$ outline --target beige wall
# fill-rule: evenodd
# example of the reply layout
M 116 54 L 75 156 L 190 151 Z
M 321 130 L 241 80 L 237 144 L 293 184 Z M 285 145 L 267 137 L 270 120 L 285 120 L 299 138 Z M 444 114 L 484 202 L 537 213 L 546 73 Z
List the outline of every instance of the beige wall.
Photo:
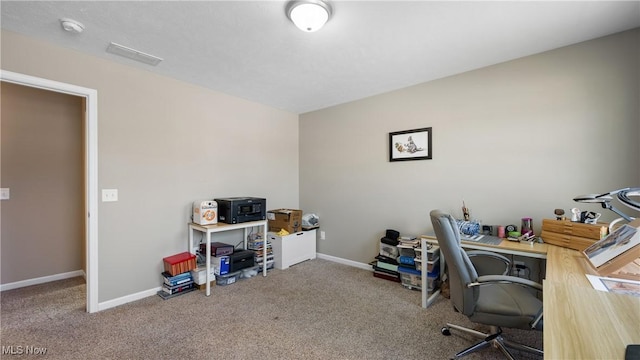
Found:
M 187 226 L 193 201 L 228 196 L 255 196 L 267 198 L 267 208 L 298 207 L 298 115 L 236 98 L 131 67 L 89 56 L 7 31 L 2 31 L 2 69 L 95 89 L 98 93 L 98 187 L 119 190 L 119 202 L 99 203 L 98 273 L 99 277 L 98 301 L 103 302 L 161 286 L 162 257 L 187 250 Z M 232 235 L 237 241 L 241 240 L 241 232 Z
M 630 186 L 640 186 L 639 31 L 635 30 L 516 60 L 349 103 L 301 115 L 300 120 L 300 204 L 303 209 L 318 214 L 327 239 L 318 243 L 318 252 L 365 263 L 371 261 L 378 251 L 378 243 L 387 228 L 395 229 L 406 235 L 418 235 L 432 231 L 429 210 L 440 208 L 460 218 L 463 199 L 471 211 L 471 216 L 488 224 L 519 224 L 522 217 L 531 216 L 538 231 L 542 219 L 552 217 L 555 208 L 603 211 L 603 218 L 610 220 L 615 215 L 596 206 L 572 202 L 575 195 L 604 192 Z M 388 132 L 433 127 L 433 160 L 388 162 Z
M 2 105 L 1 112 L 1 185 L 11 189 L 11 199 L 0 201 L 2 230 L 1 257 L 1 283 L 4 284 L 83 269 L 84 261 L 84 191 L 82 117 L 82 98 L 2 82 L 0 92 Z

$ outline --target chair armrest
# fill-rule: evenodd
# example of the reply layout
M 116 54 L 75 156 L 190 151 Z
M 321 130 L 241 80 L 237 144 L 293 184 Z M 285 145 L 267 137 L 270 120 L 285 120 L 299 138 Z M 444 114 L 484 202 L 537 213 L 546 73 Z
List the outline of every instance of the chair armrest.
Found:
M 513 276 L 497 275 L 485 275 L 477 277 L 477 282 L 467 284 L 468 287 L 479 286 L 486 284 L 497 283 L 510 283 L 522 285 L 542 292 L 542 285 L 534 281 L 518 277 Z

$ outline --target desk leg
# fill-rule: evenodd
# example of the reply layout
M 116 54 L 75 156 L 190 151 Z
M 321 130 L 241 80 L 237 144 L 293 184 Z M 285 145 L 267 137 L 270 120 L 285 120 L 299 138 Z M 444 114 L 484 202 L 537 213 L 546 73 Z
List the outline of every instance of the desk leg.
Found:
M 267 226 L 266 222 L 263 226 L 263 277 L 267 277 L 267 244 L 268 240 L 267 233 Z
M 422 256 L 421 261 L 422 261 L 421 276 L 421 292 L 422 308 L 426 308 L 430 306 L 437 298 L 441 291 L 440 289 L 434 290 L 430 296 L 427 296 L 428 286 L 427 288 L 428 281 L 427 260 L 428 258 L 427 243 L 426 239 L 422 238 L 421 241 Z M 442 279 L 444 266 L 444 259 L 441 251 L 440 256 L 440 265 L 441 263 L 440 279 Z
M 210 276 L 211 262 L 211 234 L 208 230 L 206 233 L 206 296 L 210 296 L 210 290 L 211 292 L 210 286 L 211 286 L 210 282 L 211 282 Z
M 193 253 L 193 231 L 194 231 L 192 227 L 190 225 L 188 228 L 188 243 L 189 241 L 188 247 L 189 245 L 188 251 L 191 253 Z
M 421 269 L 421 292 L 422 308 L 428 308 L 427 301 L 427 265 L 426 260 L 428 259 L 426 239 L 421 239 L 421 260 L 422 264 Z

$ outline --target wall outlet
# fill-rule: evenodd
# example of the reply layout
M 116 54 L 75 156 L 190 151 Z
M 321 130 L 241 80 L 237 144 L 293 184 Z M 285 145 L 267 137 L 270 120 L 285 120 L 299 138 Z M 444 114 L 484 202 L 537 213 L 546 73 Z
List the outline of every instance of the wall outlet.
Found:
M 326 240 L 326 236 L 325 231 L 320 231 L 320 240 Z
M 10 188 L 1 188 L 0 191 L 0 200 L 9 200 L 10 198 Z
M 524 276 L 527 271 L 526 272 L 527 267 L 525 263 L 522 261 L 513 261 L 511 271 L 511 275 L 514 276 Z
M 102 201 L 105 202 L 113 202 L 118 201 L 118 190 L 116 189 L 102 189 Z

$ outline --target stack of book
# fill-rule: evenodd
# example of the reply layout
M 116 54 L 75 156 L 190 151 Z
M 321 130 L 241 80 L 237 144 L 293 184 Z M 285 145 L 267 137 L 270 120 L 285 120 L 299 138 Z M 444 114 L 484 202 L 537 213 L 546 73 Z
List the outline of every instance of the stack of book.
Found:
M 420 247 L 420 241 L 415 237 L 403 236 L 399 238 L 398 250 L 399 248 L 399 257 L 396 259 L 401 267 L 415 269 L 416 267 L 415 263 L 416 253 L 415 249 Z
M 399 233 L 394 230 L 386 230 L 386 234 L 385 237 L 381 238 L 379 244 L 380 250 L 378 255 L 372 263 L 374 277 L 376 277 L 396 282 L 400 282 L 400 277 L 398 271 L 398 261 L 399 253 L 397 245 L 399 244 Z
M 403 236 L 399 238 L 399 245 L 410 247 L 414 247 L 415 248 L 420 246 L 420 241 L 417 237 L 413 236 Z
M 263 252 L 265 241 L 264 237 L 262 233 L 253 233 L 248 236 L 247 243 L 247 249 L 255 252 L 255 264 L 259 266 L 258 270 L 259 272 L 263 271 L 264 251 Z M 267 246 L 267 255 L 266 260 L 267 270 L 272 269 L 274 265 L 274 256 L 271 243 L 267 238 L 266 242 Z
M 162 289 L 158 291 L 158 295 L 164 299 L 168 299 L 172 297 L 178 296 L 194 290 L 196 289 L 191 273 L 187 272 L 183 273 L 173 276 L 168 272 L 162 272 L 163 280 Z

